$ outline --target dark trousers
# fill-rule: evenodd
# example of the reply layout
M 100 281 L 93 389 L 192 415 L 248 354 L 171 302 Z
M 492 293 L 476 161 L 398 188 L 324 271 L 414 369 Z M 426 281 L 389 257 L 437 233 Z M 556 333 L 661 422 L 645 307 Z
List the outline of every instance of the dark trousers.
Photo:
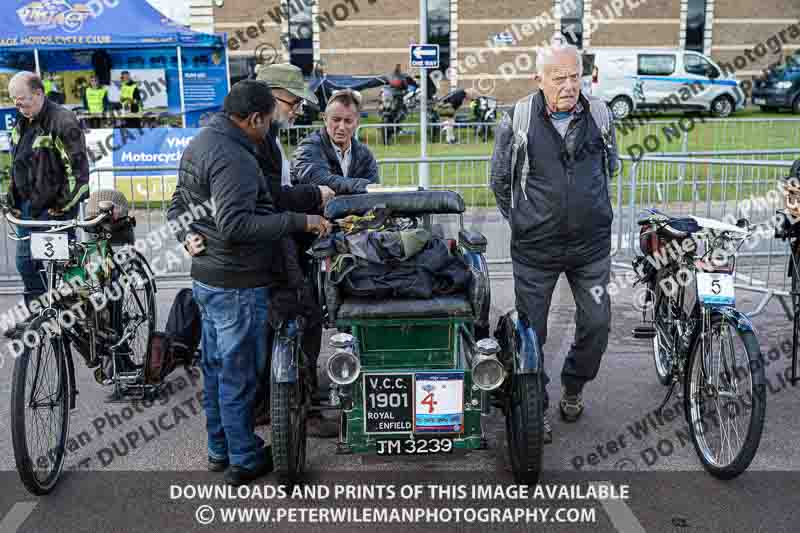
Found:
M 23 282 L 25 303 L 29 306 L 30 302 L 42 296 L 46 291 L 45 278 L 42 273 L 43 265 L 42 261 L 34 261 L 31 256 L 30 239 L 17 241 L 16 252 L 16 266 Z M 76 217 L 78 213 L 78 206 L 63 216 L 49 217 L 46 209 L 35 219 L 40 220 L 57 219 L 64 220 Z M 30 201 L 23 201 L 20 206 L 21 217 L 24 221 L 34 219 Z M 31 232 L 29 228 L 16 227 L 16 233 L 18 237 L 29 236 Z M 71 229 L 68 233 L 69 239 L 75 239 L 75 231 Z M 49 228 L 42 228 L 37 231 L 45 231 Z
M 517 260 L 513 262 L 515 286 L 516 308 L 536 331 L 542 351 L 547 339 L 547 322 L 553 291 L 560 275 L 564 272 L 570 285 L 576 305 L 575 319 L 576 327 L 575 336 L 562 368 L 561 381 L 570 393 L 580 392 L 586 382 L 595 378 L 608 343 L 611 315 L 610 299 L 606 290 L 610 276 L 610 256 L 587 264 L 565 264 L 556 269 L 541 269 Z M 603 287 L 602 295 L 596 296 L 591 290 L 595 287 Z M 546 386 L 550 381 L 545 371 L 544 382 Z M 545 408 L 549 404 L 545 395 Z

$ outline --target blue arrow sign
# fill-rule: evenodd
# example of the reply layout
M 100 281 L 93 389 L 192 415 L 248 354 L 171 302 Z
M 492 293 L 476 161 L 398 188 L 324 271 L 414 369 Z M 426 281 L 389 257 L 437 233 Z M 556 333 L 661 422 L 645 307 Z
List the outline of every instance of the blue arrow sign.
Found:
M 410 46 L 410 67 L 439 68 L 439 45 L 435 44 L 415 44 Z

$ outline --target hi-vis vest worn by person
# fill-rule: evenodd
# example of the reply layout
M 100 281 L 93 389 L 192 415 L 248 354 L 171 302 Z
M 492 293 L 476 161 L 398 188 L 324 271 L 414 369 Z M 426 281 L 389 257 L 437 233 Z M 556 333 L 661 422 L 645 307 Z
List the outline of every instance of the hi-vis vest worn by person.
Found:
M 134 94 L 138 86 L 134 83 L 129 83 L 121 86 L 120 93 L 120 102 L 123 103 L 127 101 L 132 104 L 134 103 Z
M 86 87 L 86 99 L 89 113 L 100 113 L 104 112 L 104 107 L 103 103 L 107 93 L 107 88 L 103 87 L 95 89 L 91 87 Z
M 52 90 L 53 86 L 53 82 L 50 80 L 44 80 L 43 82 L 45 95 L 48 95 Z

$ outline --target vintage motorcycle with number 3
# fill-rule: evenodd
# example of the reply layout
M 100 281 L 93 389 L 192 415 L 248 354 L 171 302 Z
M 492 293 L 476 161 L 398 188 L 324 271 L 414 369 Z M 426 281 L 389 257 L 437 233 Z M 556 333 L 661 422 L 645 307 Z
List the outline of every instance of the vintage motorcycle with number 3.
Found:
M 18 228 L 18 234 L 8 233 L 12 240 L 29 240 L 32 259 L 42 262 L 46 293 L 23 329 L 13 333 L 11 343 L 21 349 L 15 359 L 11 383 L 10 424 L 16 466 L 23 483 L 30 493 L 41 495 L 49 493 L 55 488 L 63 468 L 69 434 L 70 411 L 76 409 L 77 383 L 73 350 L 80 355 L 99 383 L 113 387 L 112 400 L 125 401 L 155 393 L 160 386 L 148 377 L 148 342 L 156 323 L 155 280 L 146 259 L 136 252 L 116 254 L 111 246 L 133 243 L 135 219 L 128 215 L 128 201 L 117 190 L 95 191 L 89 198 L 86 220 L 23 220 L 14 215 L 5 196 L 1 203 L 8 226 Z M 78 240 L 71 233 L 80 228 L 89 235 L 85 240 Z

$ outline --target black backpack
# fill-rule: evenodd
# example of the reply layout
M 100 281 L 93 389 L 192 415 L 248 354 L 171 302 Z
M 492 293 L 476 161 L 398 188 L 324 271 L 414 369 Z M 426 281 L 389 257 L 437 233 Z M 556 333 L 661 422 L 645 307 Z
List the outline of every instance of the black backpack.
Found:
M 154 331 L 149 339 L 145 365 L 145 382 L 149 384 L 159 384 L 179 365 L 189 367 L 195 362 L 197 350 L 200 344 L 202 331 L 202 320 L 199 308 L 193 299 L 191 288 L 182 289 L 177 293 L 170 310 L 165 331 Z

